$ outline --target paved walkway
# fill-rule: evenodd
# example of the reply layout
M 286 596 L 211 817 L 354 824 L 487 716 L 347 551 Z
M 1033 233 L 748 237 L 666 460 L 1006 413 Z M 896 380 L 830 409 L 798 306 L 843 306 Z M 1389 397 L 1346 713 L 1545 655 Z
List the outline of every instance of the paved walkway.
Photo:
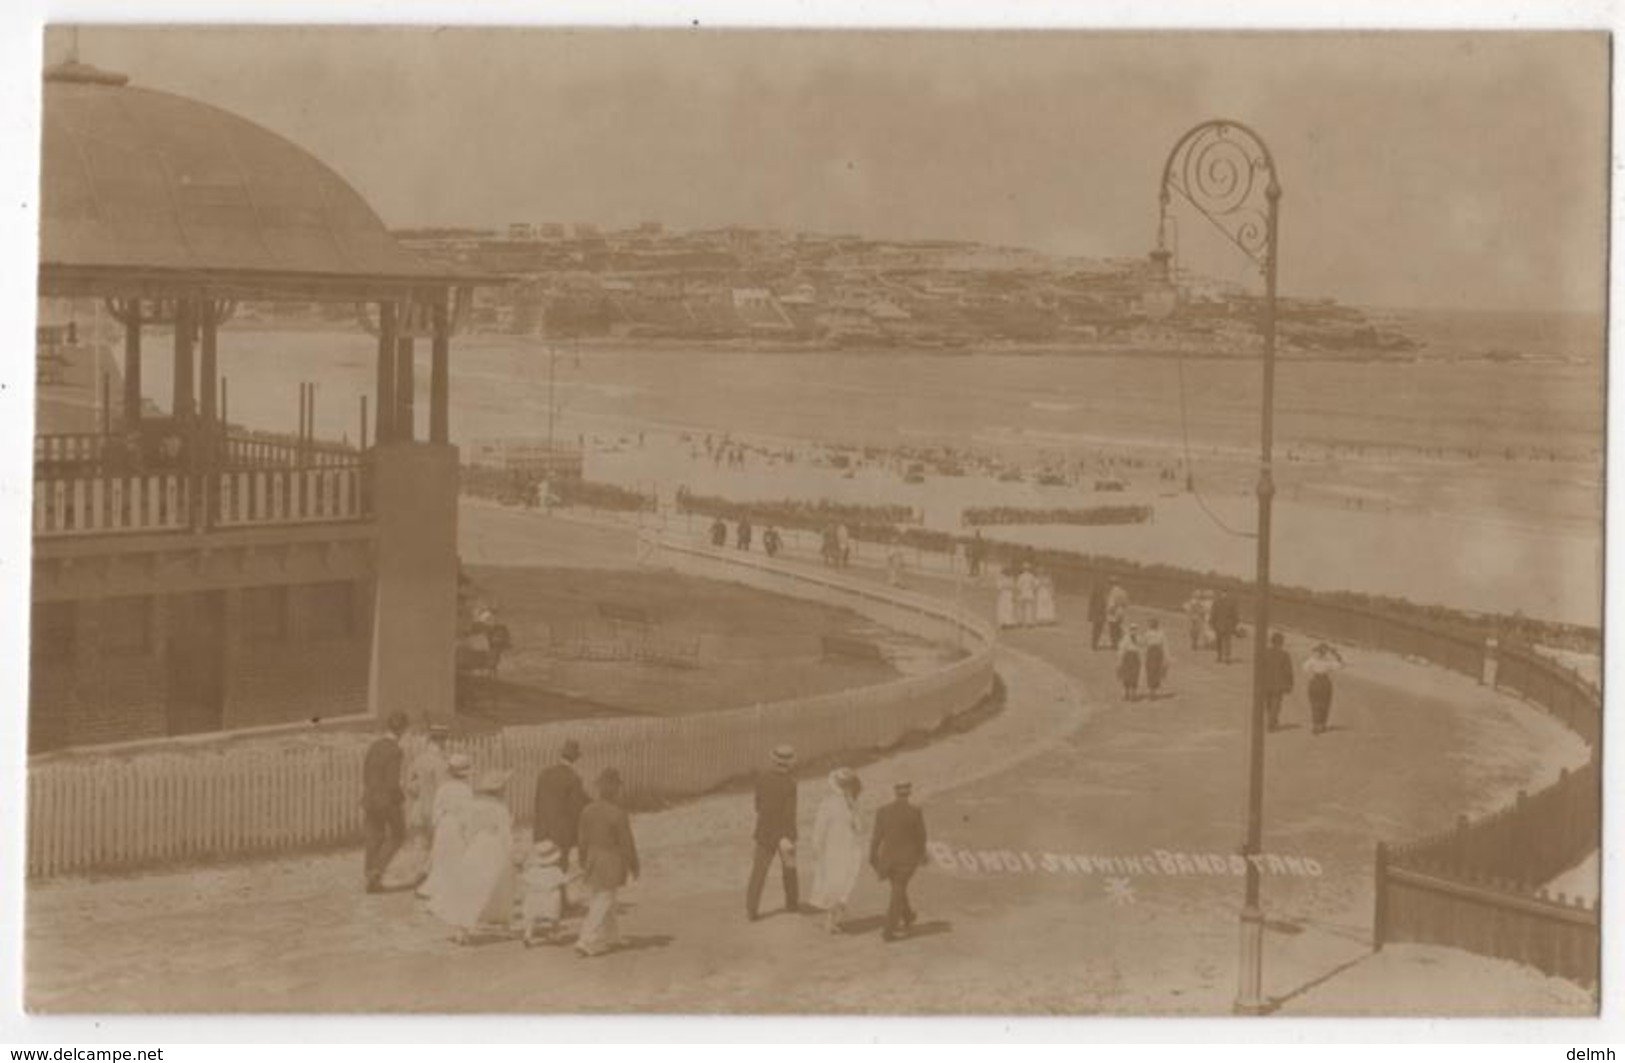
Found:
M 296 1011 L 633 1011 L 1025 1013 L 1225 1013 L 1231 1004 L 1240 882 L 1207 857 L 1229 854 L 1241 834 L 1241 737 L 1248 669 L 1176 650 L 1168 698 L 1125 706 L 1116 695 L 1111 655 L 1082 649 L 1081 603 L 1063 597 L 1059 627 L 1009 633 L 999 661 L 1008 692 L 1007 708 L 973 730 L 889 757 L 862 770 L 873 801 L 903 774 L 915 779 L 933 836 L 955 860 L 919 876 L 920 935 L 892 946 L 877 937 L 882 888 L 865 877 L 853 902 L 859 934 L 826 937 L 816 917 L 783 914 L 749 925 L 742 915 L 751 813 L 747 794 L 723 794 L 635 818 L 646 878 L 625 893 L 631 949 L 596 961 L 578 961 L 568 949 L 523 950 L 507 940 L 459 949 L 409 895 L 366 897 L 356 890 L 357 853 L 314 856 L 213 869 L 39 885 L 28 892 L 28 1003 L 37 1010 Z M 1526 1013 L 1582 1013 L 1591 1004 L 1579 990 L 1447 950 L 1391 950 L 1369 959 L 1370 849 L 1378 837 L 1402 837 L 1447 824 L 1458 810 L 1482 810 L 1584 758 L 1583 746 L 1529 708 L 1439 670 L 1354 651 L 1338 689 L 1333 731 L 1317 738 L 1299 726 L 1270 742 L 1266 848 L 1300 862 L 1266 877 L 1268 990 L 1290 1010 L 1468 1013 L 1508 985 Z M 808 826 L 825 783 L 811 778 L 801 784 L 802 824 Z M 989 592 L 969 592 L 966 602 L 985 609 Z M 1375 990 L 1407 985 L 1403 1000 Z

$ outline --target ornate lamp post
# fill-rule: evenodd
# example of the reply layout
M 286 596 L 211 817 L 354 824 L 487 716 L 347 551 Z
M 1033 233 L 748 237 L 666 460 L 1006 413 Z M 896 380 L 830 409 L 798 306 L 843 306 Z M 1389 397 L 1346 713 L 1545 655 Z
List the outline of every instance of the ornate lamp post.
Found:
M 1248 726 L 1245 896 L 1241 917 L 1240 965 L 1235 1010 L 1242 1014 L 1263 1014 L 1269 1007 L 1262 993 L 1262 955 L 1264 920 L 1260 900 L 1260 880 L 1256 857 L 1261 853 L 1265 720 L 1264 681 L 1265 650 L 1270 629 L 1270 563 L 1272 503 L 1275 490 L 1272 472 L 1273 416 L 1276 328 L 1278 210 L 1282 191 L 1271 154 L 1262 139 L 1245 125 L 1223 119 L 1202 122 L 1177 140 L 1165 164 L 1160 188 L 1158 246 L 1151 256 L 1162 290 L 1148 295 L 1147 307 L 1152 313 L 1171 312 L 1173 290 L 1165 239 L 1173 197 L 1179 195 L 1261 268 L 1265 282 L 1261 449 L 1257 497 L 1258 503 L 1253 694 Z

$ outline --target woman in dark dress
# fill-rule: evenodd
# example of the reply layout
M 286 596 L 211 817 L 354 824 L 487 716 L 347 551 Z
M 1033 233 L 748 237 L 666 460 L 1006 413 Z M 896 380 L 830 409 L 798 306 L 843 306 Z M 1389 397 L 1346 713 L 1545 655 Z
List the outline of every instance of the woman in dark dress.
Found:
M 1119 645 L 1119 660 L 1118 675 L 1123 686 L 1125 699 L 1129 701 L 1137 701 L 1142 665 L 1142 650 L 1138 625 L 1130 624 L 1123 636 Z

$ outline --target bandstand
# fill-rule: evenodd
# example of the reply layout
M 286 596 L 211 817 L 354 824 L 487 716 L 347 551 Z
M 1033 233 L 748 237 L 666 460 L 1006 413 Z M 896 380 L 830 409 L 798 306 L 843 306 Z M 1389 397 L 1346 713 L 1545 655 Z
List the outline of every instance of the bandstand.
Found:
M 450 441 L 449 338 L 477 278 L 420 259 L 399 246 L 363 198 L 329 167 L 294 144 L 236 115 L 194 100 L 129 85 L 126 78 L 71 61 L 45 72 L 39 299 L 92 306 L 122 327 L 122 363 L 96 420 L 52 417 L 43 404 L 35 442 L 30 743 L 34 751 L 403 711 L 417 717 L 450 714 L 453 705 L 458 456 Z M 355 305 L 377 339 L 376 386 L 358 444 L 325 443 L 304 429 L 292 438 L 266 439 L 230 425 L 217 365 L 233 309 L 244 301 Z M 169 395 L 143 390 L 143 363 L 171 359 Z M 420 389 L 419 353 L 427 353 L 427 389 Z

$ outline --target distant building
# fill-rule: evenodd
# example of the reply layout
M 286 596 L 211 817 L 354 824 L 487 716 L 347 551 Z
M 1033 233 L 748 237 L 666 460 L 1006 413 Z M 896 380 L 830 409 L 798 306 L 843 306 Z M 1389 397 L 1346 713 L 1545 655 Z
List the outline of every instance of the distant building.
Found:
M 536 237 L 535 228 L 530 223 L 518 222 L 510 222 L 507 227 L 507 239 L 511 241 L 533 241 Z
M 567 236 L 567 227 L 560 223 L 542 223 L 537 228 L 540 238 L 544 240 L 564 240 Z

